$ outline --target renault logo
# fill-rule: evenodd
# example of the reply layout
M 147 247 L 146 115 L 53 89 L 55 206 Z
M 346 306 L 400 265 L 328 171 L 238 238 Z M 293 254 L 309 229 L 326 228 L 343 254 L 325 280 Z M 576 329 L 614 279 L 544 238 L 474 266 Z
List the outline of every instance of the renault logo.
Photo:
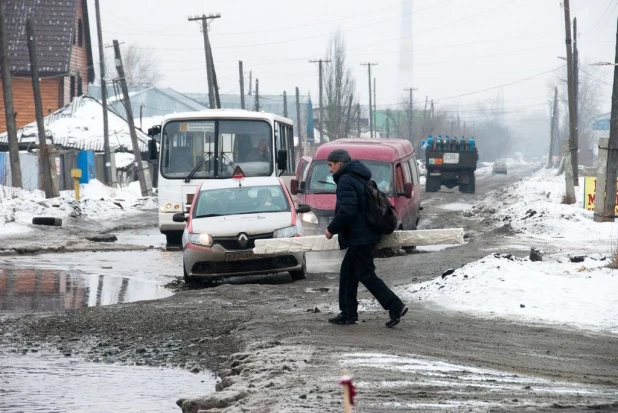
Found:
M 247 245 L 249 240 L 247 235 L 243 233 L 239 235 L 238 239 L 238 243 L 240 247 L 244 249 Z

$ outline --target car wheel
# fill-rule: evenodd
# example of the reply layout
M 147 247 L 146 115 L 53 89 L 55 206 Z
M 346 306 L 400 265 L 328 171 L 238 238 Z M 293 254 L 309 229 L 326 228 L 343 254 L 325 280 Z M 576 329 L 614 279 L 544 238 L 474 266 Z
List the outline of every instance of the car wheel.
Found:
M 195 279 L 188 274 L 186 270 L 184 259 L 183 260 L 182 264 L 183 270 L 183 277 L 186 284 L 193 284 L 195 283 Z
M 297 281 L 302 280 L 307 278 L 306 259 L 306 258 L 303 254 L 303 260 L 302 267 L 300 270 L 294 271 L 290 271 L 289 273 L 292 279 L 292 281 Z

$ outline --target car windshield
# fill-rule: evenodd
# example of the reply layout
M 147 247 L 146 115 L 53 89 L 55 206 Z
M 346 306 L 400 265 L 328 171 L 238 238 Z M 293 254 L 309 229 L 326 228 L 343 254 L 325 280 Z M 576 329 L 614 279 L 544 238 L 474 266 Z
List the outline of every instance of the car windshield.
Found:
M 246 176 L 271 176 L 273 169 L 273 161 L 272 148 L 273 139 L 272 128 L 268 122 L 259 120 L 202 120 L 171 121 L 165 124 L 162 133 L 161 152 L 161 174 L 166 178 L 176 179 L 185 178 L 195 169 L 193 177 L 198 178 L 228 178 L 232 176 L 235 166 L 240 166 Z
M 306 193 L 319 194 L 324 194 L 335 193 L 336 189 L 336 185 L 330 172 L 326 161 L 316 161 L 313 165 L 308 177 L 307 188 Z M 376 183 L 381 191 L 387 194 L 391 194 L 393 187 L 393 174 L 391 164 L 385 162 L 367 161 L 361 160 L 361 162 L 369 168 L 372 174 L 372 178 Z
M 228 215 L 281 212 L 290 210 L 289 204 L 281 186 L 257 186 L 253 187 L 245 186 L 235 188 L 215 189 L 201 191 L 196 202 L 194 213 L 194 218 Z

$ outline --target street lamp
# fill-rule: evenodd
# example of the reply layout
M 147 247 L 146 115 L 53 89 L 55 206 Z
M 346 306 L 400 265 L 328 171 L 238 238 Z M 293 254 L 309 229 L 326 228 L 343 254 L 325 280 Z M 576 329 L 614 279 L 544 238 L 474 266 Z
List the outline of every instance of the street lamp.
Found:
M 617 66 L 618 64 L 618 63 L 604 62 L 597 62 L 589 65 L 596 66 Z

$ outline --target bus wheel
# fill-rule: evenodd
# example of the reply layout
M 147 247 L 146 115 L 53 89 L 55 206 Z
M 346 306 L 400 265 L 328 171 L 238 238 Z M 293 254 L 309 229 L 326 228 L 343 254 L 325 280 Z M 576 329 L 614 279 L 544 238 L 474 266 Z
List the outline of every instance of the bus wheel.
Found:
M 174 231 L 172 232 L 168 232 L 164 235 L 166 235 L 166 241 L 167 245 L 181 245 L 182 243 L 182 236 L 183 232 L 181 231 Z

